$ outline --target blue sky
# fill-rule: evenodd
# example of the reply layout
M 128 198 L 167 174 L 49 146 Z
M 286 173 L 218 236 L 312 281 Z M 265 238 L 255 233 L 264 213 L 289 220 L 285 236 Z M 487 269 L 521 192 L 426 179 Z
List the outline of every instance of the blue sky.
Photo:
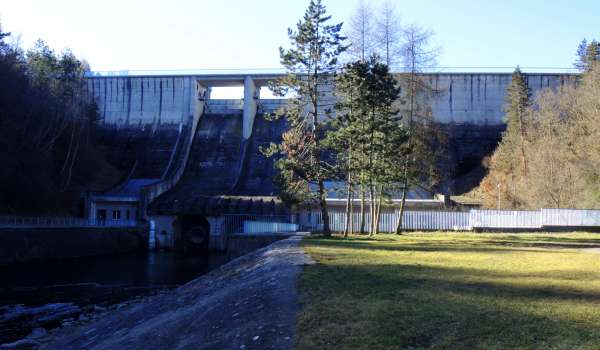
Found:
M 39 36 L 44 39 L 55 49 L 70 47 L 78 56 L 87 59 L 94 70 L 108 70 L 252 68 L 279 68 L 278 46 L 288 44 L 286 29 L 295 25 L 309 2 L 304 0 L 177 0 L 167 1 L 137 0 L 51 0 L 3 0 L 0 6 L 0 21 L 4 30 L 20 35 L 23 46 L 29 47 Z M 474 1 L 392 0 L 398 12 L 402 23 L 414 23 L 435 31 L 435 44 L 443 49 L 438 60 L 440 66 L 467 67 L 512 67 L 518 64 L 524 67 L 571 67 L 577 45 L 584 37 L 600 39 L 600 1 L 584 0 L 498 0 Z M 335 21 L 347 21 L 356 6 L 357 0 L 323 0 Z M 366 1 L 376 8 L 382 1 Z

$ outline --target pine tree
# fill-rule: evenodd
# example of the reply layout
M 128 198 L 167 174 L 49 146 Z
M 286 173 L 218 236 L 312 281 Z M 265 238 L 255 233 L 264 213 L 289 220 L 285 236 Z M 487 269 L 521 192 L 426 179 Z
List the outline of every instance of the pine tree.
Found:
M 593 40 L 588 43 L 585 38 L 579 45 L 577 51 L 577 60 L 574 65 L 577 69 L 584 73 L 588 72 L 591 68 L 594 62 L 600 61 L 600 42 Z
M 288 130 L 284 133 L 282 143 L 272 144 L 264 153 L 268 156 L 279 154 L 283 157 L 276 162 L 276 167 L 280 170 L 284 190 L 290 197 L 302 193 L 304 199 L 316 199 L 320 207 L 324 224 L 323 231 L 326 236 L 330 234 L 329 220 L 326 202 L 327 194 L 324 181 L 331 176 L 332 169 L 323 141 L 329 117 L 333 108 L 333 97 L 329 92 L 332 80 L 338 67 L 338 58 L 348 47 L 344 45 L 345 37 L 341 35 L 342 23 L 329 24 L 331 16 L 326 15 L 326 9 L 320 0 L 311 0 L 303 18 L 298 22 L 296 30 L 287 29 L 292 48 L 286 50 L 280 46 L 280 59 L 288 74 L 271 86 L 274 93 L 281 96 L 293 95 L 285 109 L 276 112 L 277 116 L 286 116 L 289 126 Z
M 341 161 L 340 168 L 345 172 L 347 180 L 347 207 L 348 221 L 350 214 L 350 204 L 353 178 L 358 177 L 359 181 L 367 187 L 370 201 L 371 226 L 369 230 L 372 235 L 377 231 L 383 199 L 389 197 L 389 192 L 401 181 L 402 159 L 405 155 L 407 132 L 400 122 L 397 112 L 392 106 L 399 96 L 400 89 L 388 66 L 380 62 L 378 56 L 373 56 L 367 61 L 358 61 L 347 65 L 337 80 L 336 89 L 341 100 L 336 106 L 335 130 L 328 134 L 330 140 L 334 138 L 335 151 Z M 347 227 L 351 224 L 347 221 Z
M 511 83 L 507 89 L 506 95 L 505 114 L 505 120 L 507 124 L 506 134 L 511 135 L 517 135 L 519 145 L 518 148 L 521 160 L 521 167 L 522 175 L 526 177 L 527 173 L 526 140 L 526 132 L 527 128 L 526 115 L 531 104 L 531 91 L 527 83 L 527 78 L 522 72 L 518 66 L 513 73 Z

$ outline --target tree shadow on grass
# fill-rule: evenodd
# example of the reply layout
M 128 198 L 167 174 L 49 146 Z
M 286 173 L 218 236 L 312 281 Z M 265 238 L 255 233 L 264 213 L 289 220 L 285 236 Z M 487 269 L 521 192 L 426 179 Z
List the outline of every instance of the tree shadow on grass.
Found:
M 600 247 L 600 239 L 577 239 L 554 237 L 521 237 L 512 235 L 503 237 L 504 239 L 468 239 L 424 241 L 404 241 L 391 238 L 384 238 L 380 236 L 373 238 L 353 237 L 346 239 L 341 237 L 313 238 L 319 241 L 319 245 L 333 247 L 331 246 L 364 249 L 374 249 L 394 251 L 421 251 L 426 252 L 430 251 L 485 252 L 510 252 L 512 247 L 520 251 L 543 252 L 551 252 L 552 249 L 574 249 L 595 248 Z
M 409 265 L 317 265 L 307 267 L 302 283 L 302 291 L 307 306 L 300 320 L 300 348 L 307 346 L 323 348 L 418 348 L 464 349 L 509 348 L 593 348 L 600 343 L 600 314 L 590 318 L 600 301 L 600 294 L 569 287 L 553 285 L 543 286 L 515 284 L 502 279 L 512 275 L 498 272 L 483 274 L 478 269 L 450 268 L 437 268 Z M 319 331 L 304 328 L 314 318 L 318 318 L 320 323 Z M 582 305 L 589 309 L 586 313 L 570 313 L 575 309 L 581 310 Z M 344 334 L 337 339 L 336 332 L 342 329 Z M 514 279 L 526 278 L 527 276 L 515 274 Z M 555 313 L 556 307 L 568 314 Z M 545 274 L 550 283 L 554 278 Z
M 376 241 L 357 240 L 351 241 L 339 239 L 337 240 L 320 240 L 318 245 L 320 247 L 356 249 L 402 252 L 454 252 L 477 253 L 495 252 L 508 253 L 512 251 L 523 251 L 540 252 L 545 253 L 551 251 L 544 249 L 537 249 L 530 247 L 525 247 L 522 249 L 516 246 L 509 248 L 505 246 L 487 246 L 483 244 L 465 244 L 465 242 L 453 242 L 436 241 L 435 243 L 421 242 L 416 243 L 410 242 L 405 243 L 397 241 L 391 241 L 388 243 L 375 240 Z

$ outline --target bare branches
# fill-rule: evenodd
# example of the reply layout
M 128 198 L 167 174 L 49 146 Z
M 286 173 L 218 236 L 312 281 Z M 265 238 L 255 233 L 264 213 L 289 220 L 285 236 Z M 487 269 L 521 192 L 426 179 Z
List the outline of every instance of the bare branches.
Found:
M 402 41 L 403 41 L 403 31 L 401 26 L 400 19 L 392 2 L 390 1 L 384 2 L 379 10 L 375 32 L 375 37 L 378 54 L 383 58 L 388 66 L 393 67 L 397 66 L 400 62 Z

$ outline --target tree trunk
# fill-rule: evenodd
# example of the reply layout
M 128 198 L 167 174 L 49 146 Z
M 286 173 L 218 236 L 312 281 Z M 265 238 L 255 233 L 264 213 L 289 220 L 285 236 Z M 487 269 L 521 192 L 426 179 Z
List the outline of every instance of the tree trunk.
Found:
M 331 236 L 331 234 L 328 214 L 327 201 L 326 203 L 327 194 L 324 187 L 324 183 L 323 180 L 319 180 L 318 183 L 319 192 L 319 196 L 321 211 L 323 223 L 323 234 L 326 236 Z
M 361 209 L 360 218 L 360 234 L 365 234 L 365 195 L 364 186 L 362 182 L 361 181 L 360 188 L 361 198 L 360 211 Z
M 370 197 L 369 203 L 370 223 L 370 232 L 369 236 L 373 236 L 375 232 L 374 226 L 375 222 L 375 195 L 373 186 L 371 183 L 370 188 L 369 199 Z
M 350 210 L 349 230 L 350 235 L 351 234 L 354 234 L 354 230 L 353 225 L 354 220 L 353 215 L 354 211 L 354 207 L 353 203 L 354 199 L 354 193 L 355 192 L 351 191 Z M 352 191 L 352 186 L 351 189 Z
M 378 191 L 377 205 L 376 208 L 376 214 L 375 231 L 376 235 L 378 232 L 379 227 L 380 223 L 381 211 L 382 202 L 383 186 L 381 185 Z
M 403 216 L 404 212 L 407 193 L 408 186 L 406 182 L 403 185 L 403 187 L 402 194 L 400 207 L 399 214 L 396 227 L 396 232 L 397 236 L 402 234 L 403 224 Z M 405 181 L 407 178 L 407 168 L 405 168 Z
M 347 193 L 346 212 L 346 216 L 344 232 L 344 237 L 347 237 L 351 228 L 350 229 L 351 222 L 352 202 L 351 204 L 352 198 L 351 194 L 352 192 L 351 172 L 349 171 L 348 170 L 347 181 Z

